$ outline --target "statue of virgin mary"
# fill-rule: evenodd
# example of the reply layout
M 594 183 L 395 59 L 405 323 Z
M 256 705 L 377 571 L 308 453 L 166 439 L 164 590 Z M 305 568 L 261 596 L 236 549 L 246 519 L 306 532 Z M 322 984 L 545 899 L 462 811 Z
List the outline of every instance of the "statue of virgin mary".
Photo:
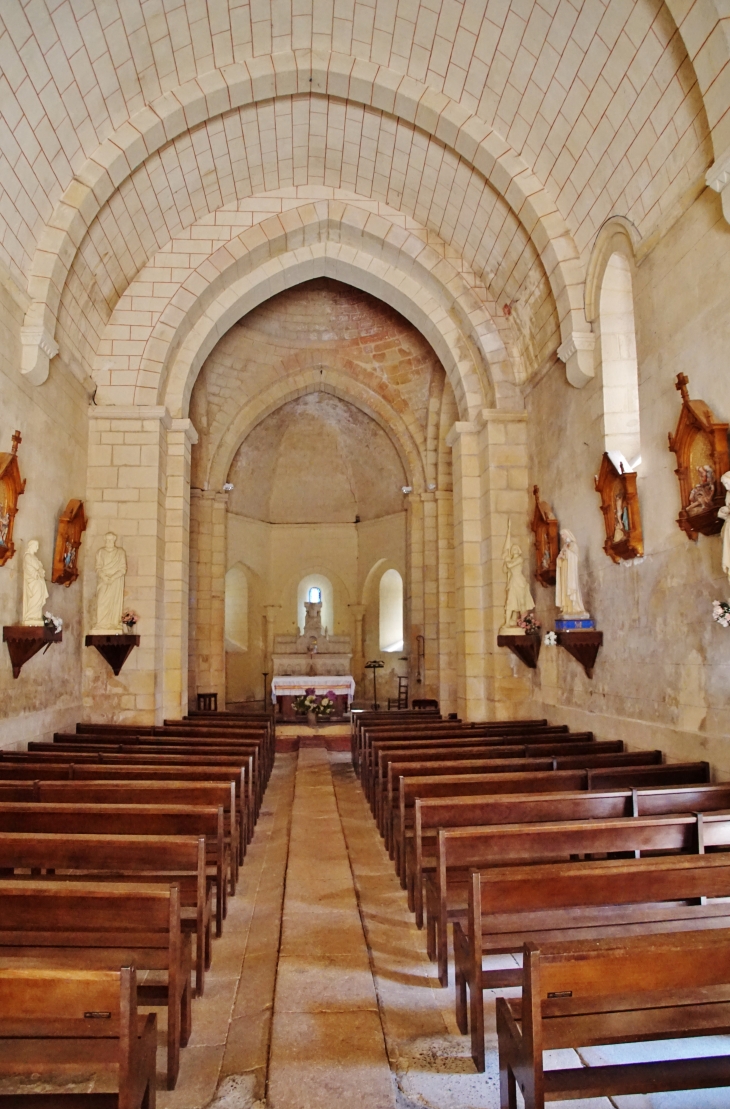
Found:
M 578 570 L 579 564 L 579 548 L 575 537 L 569 529 L 563 529 L 560 533 L 562 545 L 556 561 L 556 605 L 561 611 L 561 619 L 589 619 L 589 614 L 585 609 L 581 593 Z

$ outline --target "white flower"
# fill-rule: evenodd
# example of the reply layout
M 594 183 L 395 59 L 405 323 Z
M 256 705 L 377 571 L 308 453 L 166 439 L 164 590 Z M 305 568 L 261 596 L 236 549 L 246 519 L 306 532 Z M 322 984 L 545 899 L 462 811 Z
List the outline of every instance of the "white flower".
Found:
M 546 633 L 544 638 L 544 642 L 546 646 L 553 646 L 557 644 L 557 636 L 554 631 L 550 631 Z

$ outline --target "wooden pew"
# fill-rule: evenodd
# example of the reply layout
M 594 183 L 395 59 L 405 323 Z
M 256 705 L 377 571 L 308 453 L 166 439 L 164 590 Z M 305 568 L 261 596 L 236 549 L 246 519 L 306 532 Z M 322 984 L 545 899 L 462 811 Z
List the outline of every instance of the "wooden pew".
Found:
M 105 1095 L 96 1093 L 34 1095 L 0 1094 L 0 1104 L 11 1109 L 25 1105 L 33 1109 L 56 1109 L 60 1107 L 96 1109 L 156 1109 L 156 1015 L 137 1015 L 135 968 L 123 967 L 117 971 L 67 971 L 52 969 L 10 969 L 0 971 L 0 1077 L 16 1077 L 21 1088 L 32 1077 L 53 1079 L 60 1072 L 70 1078 L 82 1079 L 93 1071 L 111 1073 L 117 1077 L 118 1093 Z
M 6 878 L 23 877 L 15 872 L 30 870 L 34 876 L 45 870 L 54 871 L 54 880 L 73 881 L 128 881 L 179 885 L 183 928 L 196 934 L 196 991 L 199 996 L 203 992 L 206 955 L 210 950 L 210 924 L 212 916 L 212 884 L 207 883 L 205 838 L 192 836 L 139 836 L 0 832 L 0 891 Z
M 64 745 L 48 745 L 39 750 L 40 744 L 32 744 L 33 749 L 25 753 L 0 753 L 0 764 L 49 763 L 58 765 L 91 764 L 172 767 L 198 768 L 201 772 L 206 768 L 243 767 L 246 784 L 245 814 L 247 818 L 246 825 L 240 826 L 241 840 L 239 858 L 244 855 L 254 833 L 256 816 L 255 790 L 248 760 L 238 757 L 234 759 L 228 755 L 169 754 L 165 748 L 158 754 L 156 748 L 138 747 L 84 745 L 78 749 Z
M 661 750 L 578 755 L 551 756 L 549 750 L 543 757 L 535 756 L 519 758 L 489 758 L 480 753 L 480 757 L 458 761 L 445 760 L 429 762 L 390 762 L 387 768 L 383 823 L 386 845 L 389 849 L 391 857 L 396 858 L 395 842 L 398 842 L 396 868 L 399 874 L 404 875 L 403 863 L 405 846 L 398 808 L 400 779 L 410 777 L 435 777 L 452 775 L 459 772 L 468 773 L 552 772 L 575 769 L 632 768 L 662 765 L 663 755 Z
M 114 803 L 92 803 L 68 800 L 61 802 L 44 801 L 30 803 L 7 803 L 0 801 L 0 832 L 14 832 L 55 834 L 172 836 L 176 835 L 205 837 L 207 873 L 213 880 L 216 893 L 216 935 L 221 936 L 225 902 L 226 878 L 230 859 L 226 844 L 223 806 L 157 805 Z M 203 989 L 203 965 L 207 970 L 210 965 L 210 939 L 208 934 L 204 951 L 196 952 L 196 984 L 199 994 Z
M 562 944 L 524 945 L 524 982 L 521 1002 L 497 998 L 497 1024 L 500 1076 L 500 1103 L 503 1109 L 517 1109 L 516 1087 L 519 1082 L 526 1109 L 543 1109 L 545 1101 L 724 1086 L 730 1086 L 730 1059 L 727 1055 L 549 1070 L 543 1070 L 543 1051 L 563 1048 L 725 1034 L 730 1024 L 730 929 L 664 935 L 632 936 Z
M 509 736 L 535 734 L 570 735 L 567 725 L 551 726 L 544 724 L 507 723 L 503 724 L 485 723 L 461 723 L 443 722 L 434 726 L 424 728 L 398 729 L 369 728 L 362 731 L 358 763 L 360 776 L 367 772 L 371 763 L 370 749 L 375 742 L 395 741 L 400 746 L 432 739 L 443 739 L 465 737 Z
M 273 764 L 274 750 L 274 734 L 271 727 L 231 727 L 213 726 L 198 727 L 188 722 L 180 721 L 162 726 L 78 724 L 75 733 L 55 733 L 63 737 L 75 736 L 81 742 L 85 736 L 98 737 L 111 737 L 121 741 L 141 738 L 166 740 L 193 741 L 245 742 L 259 744 L 264 755 L 263 765 L 268 775 Z
M 654 765 L 647 767 L 614 767 L 594 769 L 486 774 L 446 775 L 442 777 L 400 778 L 398 785 L 399 793 L 395 842 L 397 871 L 401 875 L 399 851 L 405 859 L 407 837 L 413 826 L 416 798 L 439 798 L 473 797 L 527 793 L 555 793 L 575 791 L 603 792 L 613 790 L 664 788 L 672 786 L 700 785 L 709 783 L 710 768 L 707 762 Z
M 179 1071 L 180 1047 L 187 1044 L 191 1029 L 191 938 L 181 930 L 180 895 L 178 886 L 77 883 L 50 881 L 5 880 L 0 888 L 0 959 L 7 968 L 20 961 L 26 966 L 50 966 L 65 970 L 112 970 L 129 961 L 139 971 L 165 971 L 166 984 L 137 983 L 137 1003 L 168 1007 L 167 1056 L 167 1087 L 174 1090 Z
M 483 990 L 522 986 L 522 969 L 482 970 L 483 956 L 520 952 L 525 943 L 599 939 L 603 937 L 730 927 L 730 904 L 726 901 L 707 902 L 707 898 L 730 898 L 730 854 L 716 855 L 677 856 L 508 867 L 483 872 L 473 871 L 470 877 L 468 907 L 465 921 L 454 921 L 454 942 L 457 1022 L 463 1034 L 471 1030 L 472 1057 L 479 1072 L 485 1069 Z
M 393 782 L 389 779 L 388 770 L 390 763 L 417 763 L 424 766 L 428 763 L 457 762 L 475 759 L 510 759 L 561 758 L 569 756 L 620 754 L 625 751 L 622 741 L 597 742 L 593 741 L 562 743 L 562 737 L 537 743 L 525 742 L 520 738 L 511 743 L 498 743 L 491 739 L 483 740 L 477 739 L 463 745 L 461 741 L 456 745 L 446 744 L 424 749 L 420 744 L 411 750 L 395 749 L 378 751 L 377 755 L 373 789 L 374 813 L 381 835 L 385 833 L 386 813 L 389 799 L 392 808 Z M 654 761 L 659 761 L 655 754 Z
M 532 823 L 470 828 L 442 829 L 438 831 L 436 869 L 425 878 L 427 945 L 431 957 L 437 960 L 441 985 L 448 985 L 447 936 L 447 921 L 463 917 L 467 903 L 470 870 L 564 860 L 583 855 L 646 852 L 662 852 L 670 854 L 699 853 L 698 820 L 696 814 L 675 814 L 664 816 L 618 818 L 598 820 Z M 724 822 L 716 825 L 716 835 L 723 834 L 726 842 L 730 842 L 730 815 L 726 815 Z
M 367 766 L 363 766 L 362 782 L 365 793 L 370 798 L 373 791 L 373 784 L 378 778 L 378 769 L 385 755 L 398 751 L 410 754 L 421 750 L 425 751 L 475 745 L 492 746 L 548 745 L 561 744 L 568 746 L 595 742 L 593 732 L 571 733 L 549 729 L 482 735 L 480 730 L 476 729 L 472 732 L 454 736 L 450 734 L 435 738 L 410 738 L 406 744 L 401 740 L 375 738 L 371 740 L 367 754 Z
M 414 806 L 413 837 L 407 842 L 406 859 L 406 886 L 408 890 L 409 905 L 415 913 L 417 926 L 423 927 L 423 881 L 426 870 L 435 868 L 435 843 L 438 829 L 443 828 L 554 821 L 596 819 L 730 809 L 730 783 L 726 784 L 672 787 L 660 789 L 629 789 L 607 792 L 573 792 L 495 796 L 490 795 L 454 798 L 416 798 Z
M 67 780 L 92 782 L 117 781 L 142 785 L 142 783 L 198 784 L 205 786 L 214 783 L 233 783 L 236 793 L 236 805 L 231 817 L 231 834 L 238 846 L 236 860 L 243 858 L 243 830 L 246 826 L 247 815 L 244 769 L 233 766 L 229 769 L 222 767 L 197 768 L 174 765 L 164 767 L 159 765 L 101 764 L 96 762 L 59 764 L 30 762 L 6 762 L 0 759 L 0 781 L 36 780 L 46 782 Z

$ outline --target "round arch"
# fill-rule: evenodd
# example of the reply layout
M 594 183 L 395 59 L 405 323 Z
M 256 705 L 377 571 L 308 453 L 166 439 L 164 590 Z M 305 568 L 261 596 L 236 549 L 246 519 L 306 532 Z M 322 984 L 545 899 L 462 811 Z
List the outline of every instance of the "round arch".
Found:
M 373 419 L 387 434 L 398 452 L 411 485 L 418 492 L 425 490 L 426 482 L 423 457 L 411 431 L 402 416 L 389 405 L 387 401 L 342 372 L 313 366 L 295 374 L 289 379 L 275 383 L 252 399 L 250 403 L 237 411 L 213 452 L 208 473 L 208 486 L 213 489 L 222 488 L 237 450 L 257 425 L 275 410 L 297 397 L 316 392 L 328 392 L 360 409 Z
M 299 50 L 258 57 L 217 70 L 171 90 L 133 115 L 98 147 L 63 194 L 39 238 L 28 283 L 32 299 L 24 320 L 22 372 L 33 384 L 41 384 L 48 376 L 62 291 L 80 243 L 106 201 L 146 158 L 189 128 L 232 109 L 263 100 L 309 92 L 338 97 L 394 114 L 436 138 L 486 178 L 507 202 L 530 235 L 541 258 L 557 304 L 563 343 L 574 333 L 587 330 L 581 302 L 582 266 L 577 248 L 553 197 L 528 165 L 497 132 L 457 102 L 414 79 L 380 66 L 360 67 L 359 80 L 350 79 L 357 58 Z

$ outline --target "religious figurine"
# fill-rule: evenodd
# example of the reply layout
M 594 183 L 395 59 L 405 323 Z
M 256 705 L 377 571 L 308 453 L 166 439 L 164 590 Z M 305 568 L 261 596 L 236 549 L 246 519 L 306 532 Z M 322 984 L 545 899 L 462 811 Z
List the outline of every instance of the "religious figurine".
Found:
M 726 471 L 721 478 L 721 483 L 726 492 L 725 501 L 725 505 L 719 508 L 717 516 L 724 521 L 721 534 L 722 542 L 722 569 L 730 582 L 730 471 Z
M 579 548 L 575 537 L 569 529 L 562 529 L 560 535 L 563 544 L 557 559 L 556 590 L 556 605 L 561 610 L 560 618 L 570 620 L 589 620 L 589 615 L 585 608 L 581 594 L 578 570 L 579 558 Z
M 629 528 L 628 510 L 625 498 L 622 491 L 618 490 L 615 495 L 614 504 L 614 526 L 613 542 L 617 543 L 627 539 Z
M 508 522 L 508 529 L 503 550 L 503 567 L 506 577 L 505 622 L 499 634 L 525 634 L 524 629 L 519 627 L 518 622 L 521 616 L 535 608 L 535 602 L 531 594 L 529 585 L 523 574 L 524 559 L 520 546 L 511 542 L 511 522 Z
M 96 624 L 91 634 L 123 634 L 122 616 L 124 596 L 124 581 L 127 568 L 126 556 L 124 550 L 116 545 L 117 536 L 110 531 L 105 537 L 105 545 L 97 552 L 95 565 L 97 576 L 96 607 Z
M 303 632 L 304 637 L 316 637 L 326 634 L 326 629 L 322 628 L 321 618 L 322 602 L 304 601 L 305 613 L 305 624 Z
M 43 607 L 49 595 L 46 583 L 44 567 L 37 555 L 39 545 L 37 540 L 30 540 L 23 559 L 23 605 L 22 622 L 23 626 L 43 626 Z
M 715 492 L 715 474 L 712 465 L 706 464 L 697 467 L 698 475 L 698 483 L 690 491 L 686 511 L 688 516 L 693 516 L 705 512 L 711 507 Z

